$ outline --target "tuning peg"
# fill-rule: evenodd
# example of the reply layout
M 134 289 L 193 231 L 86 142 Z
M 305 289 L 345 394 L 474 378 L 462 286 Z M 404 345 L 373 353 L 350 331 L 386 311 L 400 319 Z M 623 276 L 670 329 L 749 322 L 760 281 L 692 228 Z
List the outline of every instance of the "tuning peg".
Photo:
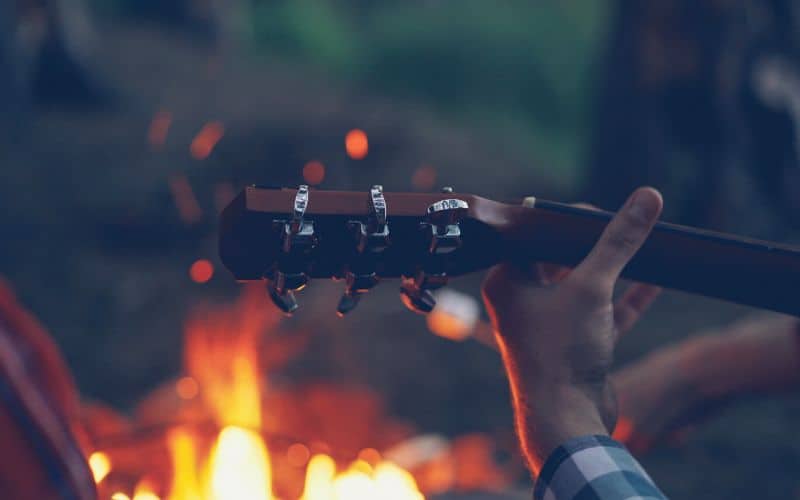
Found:
M 350 221 L 347 226 L 355 238 L 354 256 L 344 274 L 346 286 L 337 308 L 337 314 L 341 317 L 352 311 L 358 304 L 362 296 L 380 282 L 376 272 L 377 258 L 389 245 L 389 228 L 387 218 L 387 207 L 383 192 L 383 187 L 375 184 L 370 190 L 368 202 L 369 212 L 366 222 L 358 221 Z
M 375 272 L 363 274 L 358 274 L 348 271 L 345 278 L 346 282 L 346 287 L 344 292 L 337 307 L 337 315 L 342 317 L 353 310 L 358 304 L 363 296 L 370 290 L 378 284 L 379 278 Z
M 269 295 L 272 301 L 278 309 L 287 315 L 291 315 L 299 307 L 294 294 L 291 290 L 285 290 L 282 292 L 278 290 L 275 286 L 271 285 L 269 287 Z
M 429 289 L 421 288 L 414 279 L 403 278 L 400 290 L 401 301 L 411 311 L 421 314 L 426 314 L 432 311 L 436 304 L 435 298 Z
M 309 195 L 308 185 L 300 185 L 293 203 L 291 220 L 274 220 L 275 226 L 280 230 L 282 237 L 281 247 L 282 253 L 276 265 L 264 275 L 269 282 L 269 295 L 275 305 L 285 314 L 290 315 L 297 309 L 298 305 L 293 292 L 301 290 L 306 287 L 310 279 L 307 270 L 309 265 L 308 256 L 315 246 L 317 241 L 313 222 L 305 219 L 305 212 L 308 205 Z
M 362 294 L 344 292 L 342 295 L 338 304 L 336 313 L 338 317 L 343 317 L 356 308 L 360 301 Z
M 429 206 L 426 212 L 426 220 L 420 227 L 429 236 L 428 249 L 428 255 L 413 277 L 404 276 L 401 286 L 401 299 L 406 306 L 414 312 L 427 313 L 431 311 L 435 305 L 435 300 L 431 292 L 446 285 L 448 280 L 447 272 L 447 256 L 461 246 L 461 231 L 459 223 L 467 213 L 469 207 L 466 201 L 456 199 L 444 199 Z

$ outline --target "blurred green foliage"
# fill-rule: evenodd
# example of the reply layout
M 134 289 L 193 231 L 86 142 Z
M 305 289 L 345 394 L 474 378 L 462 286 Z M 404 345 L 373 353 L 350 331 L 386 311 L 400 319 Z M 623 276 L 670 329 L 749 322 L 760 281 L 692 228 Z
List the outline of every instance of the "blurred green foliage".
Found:
M 548 174 L 571 185 L 583 160 L 588 128 L 594 67 L 606 34 L 610 0 L 248 0 L 243 28 L 260 54 L 319 69 L 331 81 L 433 109 L 444 120 L 455 121 L 477 129 L 530 156 Z M 172 0 L 163 4 L 156 0 L 106 0 L 105 5 L 125 16 L 140 14 L 158 5 L 164 15 L 194 0 Z
M 587 132 L 594 64 L 603 44 L 609 7 L 607 0 L 536 1 L 510 0 L 499 2 L 482 0 L 390 1 L 295 0 L 291 1 L 255 0 L 251 19 L 255 43 L 269 54 L 320 67 L 336 79 L 378 93 L 412 100 L 439 111 L 444 118 L 458 120 L 483 128 L 528 151 L 557 176 L 573 178 L 582 159 Z

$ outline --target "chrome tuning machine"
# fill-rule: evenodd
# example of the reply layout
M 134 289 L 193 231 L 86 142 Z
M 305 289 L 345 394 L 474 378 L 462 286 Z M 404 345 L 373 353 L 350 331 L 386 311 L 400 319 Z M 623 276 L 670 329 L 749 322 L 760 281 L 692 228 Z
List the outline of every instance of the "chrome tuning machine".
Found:
M 354 237 L 354 255 L 344 273 L 345 289 L 337 308 L 337 314 L 341 317 L 352 311 L 358 304 L 362 296 L 380 282 L 376 271 L 378 256 L 388 247 L 390 234 L 387 217 L 387 208 L 382 185 L 373 185 L 370 190 L 368 202 L 369 212 L 366 222 L 358 221 L 348 221 L 348 229 Z
M 270 297 L 276 306 L 287 315 L 291 315 L 298 307 L 294 292 L 301 290 L 309 283 L 308 269 L 309 265 L 309 255 L 316 245 L 317 239 L 313 221 L 306 220 L 305 215 L 309 200 L 309 189 L 307 185 L 300 185 L 295 196 L 290 220 L 274 220 L 273 225 L 281 234 L 281 253 L 275 266 L 264 274 L 269 283 L 268 288 Z
M 462 244 L 460 222 L 467 213 L 469 207 L 467 202 L 459 199 L 443 199 L 429 206 L 426 212 L 426 221 L 421 224 L 421 230 L 428 239 L 426 257 L 413 276 L 403 276 L 400 292 L 403 303 L 412 311 L 424 314 L 429 313 L 435 305 L 435 300 L 431 292 L 446 285 L 448 280 L 447 271 L 447 263 L 448 255 L 459 248 Z

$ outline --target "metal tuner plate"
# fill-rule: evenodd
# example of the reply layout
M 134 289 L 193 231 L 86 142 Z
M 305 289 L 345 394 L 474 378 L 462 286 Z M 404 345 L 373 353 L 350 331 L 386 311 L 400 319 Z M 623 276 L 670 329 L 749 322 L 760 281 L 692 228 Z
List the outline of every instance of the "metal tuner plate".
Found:
M 447 269 L 448 255 L 462 246 L 460 222 L 467 214 L 469 207 L 468 202 L 458 199 L 444 199 L 432 204 L 426 209 L 425 222 L 421 224 L 421 229 L 428 239 L 427 252 L 428 254 L 413 276 L 404 276 L 401 285 L 401 298 L 404 304 L 412 311 L 424 314 L 429 313 L 435 305 L 435 301 L 431 291 L 445 286 L 448 282 Z M 448 194 L 453 190 L 449 189 Z

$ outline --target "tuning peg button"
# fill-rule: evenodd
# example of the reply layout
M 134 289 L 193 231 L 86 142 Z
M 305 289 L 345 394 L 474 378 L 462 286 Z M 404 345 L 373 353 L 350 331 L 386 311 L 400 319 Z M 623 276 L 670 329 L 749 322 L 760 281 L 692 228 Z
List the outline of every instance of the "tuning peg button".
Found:
M 339 317 L 343 317 L 356 308 L 363 294 L 357 293 L 353 293 L 345 292 L 340 299 L 336 312 Z
M 309 278 L 305 273 L 284 273 L 280 271 L 275 271 L 269 282 L 268 288 L 270 297 L 274 304 L 285 314 L 290 315 L 298 308 L 298 304 L 294 295 L 294 291 L 302 290 L 307 285 Z
M 401 300 L 408 309 L 419 314 L 426 314 L 431 312 L 435 306 L 436 302 L 434 297 L 430 290 L 419 287 L 415 279 L 403 278 L 400 290 Z
M 269 286 L 269 296 L 277 308 L 285 314 L 291 316 L 299 307 L 293 292 L 289 290 L 279 291 L 275 286 Z

